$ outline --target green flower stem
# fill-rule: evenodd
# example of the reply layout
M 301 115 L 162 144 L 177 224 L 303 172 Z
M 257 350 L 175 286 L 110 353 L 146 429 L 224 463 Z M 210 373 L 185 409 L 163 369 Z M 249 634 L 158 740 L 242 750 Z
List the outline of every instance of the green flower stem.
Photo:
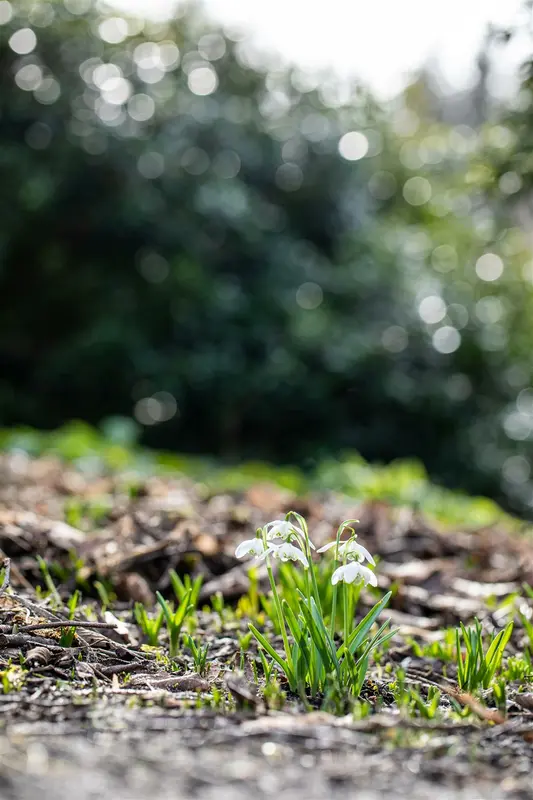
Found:
M 300 523 L 301 526 L 304 533 L 304 545 L 303 549 L 309 564 L 309 573 L 310 571 L 313 594 L 318 609 L 321 615 L 322 614 L 322 610 L 319 592 L 316 577 L 312 551 L 310 544 L 307 524 L 304 518 L 299 515 L 295 515 Z M 309 607 L 311 608 L 310 603 L 310 599 L 308 596 Z
M 334 641 L 336 619 L 338 591 L 338 584 L 334 584 L 332 599 L 332 608 L 330 624 L 330 633 L 332 641 Z M 334 571 L 336 570 L 339 564 L 338 557 L 338 552 L 342 530 L 343 530 L 341 525 L 338 529 L 336 537 L 336 546 L 334 551 L 335 555 L 334 560 Z
M 311 580 L 313 591 L 314 598 L 318 609 L 322 616 L 322 610 L 318 586 L 316 578 L 315 569 L 312 559 L 312 553 L 310 548 L 308 544 L 308 548 L 309 571 L 311 575 Z
M 330 631 L 331 639 L 334 640 L 335 631 L 335 627 L 337 608 L 338 584 L 335 584 L 332 595 L 332 606 L 330 624 Z M 336 569 L 338 563 L 336 560 L 334 563 L 334 569 Z
M 344 602 L 343 604 L 344 610 L 344 624 L 343 641 L 345 648 L 349 638 L 350 628 L 350 622 L 348 612 L 349 598 L 348 594 L 349 590 L 349 586 L 346 584 L 344 584 L 343 598 Z
M 279 623 L 283 640 L 285 652 L 288 663 L 292 666 L 292 654 L 287 634 L 284 616 L 283 615 L 281 604 L 273 574 L 270 558 L 267 555 L 266 560 L 266 565 L 274 602 L 278 616 Z

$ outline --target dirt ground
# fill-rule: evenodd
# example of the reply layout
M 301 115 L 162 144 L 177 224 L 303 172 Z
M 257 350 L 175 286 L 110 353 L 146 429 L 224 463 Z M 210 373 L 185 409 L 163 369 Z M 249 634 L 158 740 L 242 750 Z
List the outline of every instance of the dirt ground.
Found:
M 18 800 L 114 797 L 123 800 L 181 798 L 315 798 L 334 797 L 457 798 L 533 798 L 533 693 L 509 689 L 506 714 L 473 706 L 463 721 L 436 721 L 407 716 L 392 702 L 383 670 L 374 669 L 364 691 L 372 712 L 364 718 L 303 710 L 298 700 L 289 698 L 281 710 L 267 708 L 249 674 L 240 675 L 237 633 L 246 631 L 246 619 L 224 625 L 212 611 L 200 611 L 198 632 L 210 645 L 207 674 L 197 675 L 186 653 L 172 669 L 144 644 L 131 610 L 134 600 L 153 607 L 156 589 L 169 597 L 168 569 L 203 575 L 202 603 L 217 592 L 231 605 L 248 589 L 247 569 L 233 557 L 235 544 L 266 522 L 293 508 L 307 517 L 317 543 L 328 540 L 342 519 L 358 517 L 360 538 L 379 558 L 379 588 L 395 590 L 389 614 L 401 631 L 389 653 L 392 664 L 401 664 L 409 680 L 422 687 L 444 681 L 438 662 L 414 656 L 407 640 L 428 641 L 442 628 L 478 617 L 488 629 L 501 627 L 507 619 L 504 599 L 533 581 L 533 539 L 531 532 L 511 533 L 501 525 L 479 530 L 441 531 L 410 509 L 396 509 L 375 501 L 358 507 L 338 496 L 298 498 L 270 486 L 257 486 L 243 494 L 214 494 L 183 479 L 153 479 L 131 489 L 124 476 L 87 476 L 52 459 L 31 460 L 18 454 L 0 459 L 0 556 L 10 568 L 10 586 L 0 596 L 0 670 L 3 692 L 0 696 L 0 797 Z M 75 618 L 80 624 L 69 647 L 59 641 L 66 617 L 64 604 L 77 586 L 84 589 L 84 602 Z M 35 588 L 44 584 L 36 556 L 43 558 L 56 582 L 61 603 Z M 101 581 L 115 596 L 109 613 L 103 614 L 94 581 Z M 510 647 L 520 650 L 523 631 L 517 625 Z

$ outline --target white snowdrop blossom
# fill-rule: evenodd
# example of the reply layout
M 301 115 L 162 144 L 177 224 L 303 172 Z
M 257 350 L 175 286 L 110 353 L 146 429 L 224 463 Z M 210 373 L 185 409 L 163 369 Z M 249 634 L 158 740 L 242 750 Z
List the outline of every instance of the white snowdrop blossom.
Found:
M 290 541 L 291 537 L 295 537 L 300 541 L 307 540 L 311 549 L 316 549 L 309 538 L 299 526 L 287 520 L 274 520 L 266 525 L 264 529 L 268 541 Z
M 339 543 L 337 554 L 338 559 L 350 558 L 352 557 L 360 561 L 364 561 L 365 560 L 375 566 L 375 562 L 372 556 L 366 548 L 357 543 L 353 538 Z M 337 545 L 336 541 L 329 543 L 318 549 L 318 553 L 326 552 Z
M 288 542 L 286 542 L 280 545 L 271 544 L 264 554 L 264 557 L 270 556 L 273 558 L 277 558 L 284 562 L 291 560 L 294 561 L 299 561 L 306 569 L 310 566 L 308 560 L 304 553 L 298 548 Z
M 236 558 L 242 558 L 248 555 L 263 556 L 265 553 L 265 547 L 262 540 L 259 538 L 253 538 L 255 539 L 246 540 L 240 543 L 235 550 L 235 554 Z
M 265 525 L 266 536 L 269 541 L 275 541 L 277 540 L 286 541 L 294 534 L 304 535 L 300 528 L 285 520 L 275 520 Z
M 369 584 L 373 586 L 377 586 L 377 580 L 376 576 L 371 570 L 364 566 L 358 561 L 351 561 L 335 570 L 332 576 L 332 584 L 335 585 L 340 582 L 348 583 L 361 582 L 365 585 Z

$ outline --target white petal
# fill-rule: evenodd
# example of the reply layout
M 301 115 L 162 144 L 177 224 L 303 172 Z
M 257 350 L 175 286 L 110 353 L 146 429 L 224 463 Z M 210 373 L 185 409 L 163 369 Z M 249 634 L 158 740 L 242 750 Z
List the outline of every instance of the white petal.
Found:
M 293 530 L 293 526 L 289 522 L 282 520 L 276 520 L 269 523 L 265 526 L 266 534 L 268 540 L 273 540 L 280 539 L 284 541 L 289 537 Z
M 277 552 L 273 556 L 278 557 L 283 561 L 291 560 L 300 561 L 306 569 L 308 566 L 308 561 L 304 553 L 298 548 L 289 543 L 286 543 L 276 548 Z
M 370 584 L 373 586 L 377 587 L 377 578 L 374 572 L 366 567 L 359 565 L 359 569 L 365 585 Z
M 263 542 L 260 539 L 257 538 L 249 540 L 245 540 L 238 545 L 235 551 L 235 556 L 238 558 L 242 558 L 247 555 L 254 555 L 258 556 L 263 554 L 264 550 Z
M 309 566 L 308 560 L 304 553 L 300 550 L 298 548 L 294 548 L 295 552 L 296 551 L 293 557 L 295 560 L 299 560 L 305 568 L 306 570 Z
M 366 548 L 358 543 L 354 541 L 350 541 L 345 551 L 349 554 L 356 554 L 360 555 L 370 563 L 375 566 L 375 562 L 372 556 Z
M 352 583 L 359 579 L 361 575 L 359 562 L 351 562 L 345 566 L 344 579 L 343 577 L 345 583 Z
M 332 542 L 330 542 L 317 550 L 317 553 L 323 553 L 336 546 L 336 541 Z
M 331 581 L 332 585 L 336 585 L 339 582 L 344 580 L 344 576 L 345 566 L 341 566 L 335 570 L 332 576 Z

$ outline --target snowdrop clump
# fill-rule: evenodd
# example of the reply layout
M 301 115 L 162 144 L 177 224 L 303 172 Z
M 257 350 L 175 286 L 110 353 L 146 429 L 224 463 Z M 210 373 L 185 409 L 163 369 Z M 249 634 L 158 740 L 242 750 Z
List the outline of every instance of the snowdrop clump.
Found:
M 238 545 L 235 552 L 237 559 L 250 555 L 256 556 L 260 559 L 274 558 L 283 561 L 299 561 L 305 569 L 309 568 L 310 562 L 305 550 L 316 550 L 308 535 L 306 525 L 304 530 L 301 526 L 286 520 L 273 520 L 257 531 L 256 538 L 247 540 Z M 356 541 L 357 536 L 354 531 L 347 541 L 332 541 L 317 550 L 320 554 L 335 548 L 336 561 L 343 561 L 342 565 L 334 571 L 331 580 L 333 586 L 340 582 L 369 584 L 377 587 L 377 577 L 368 567 L 363 566 L 361 562 L 366 561 L 375 567 L 374 559 L 367 549 Z M 345 530 L 349 523 L 354 521 L 348 521 L 343 524 Z
M 330 551 L 334 558 L 334 568 L 328 579 L 334 589 L 324 592 L 324 570 L 319 570 L 312 554 L 316 549 L 310 538 L 305 518 L 295 512 L 289 512 L 284 520 L 275 520 L 258 529 L 255 538 L 240 543 L 234 552 L 237 558 L 252 556 L 265 562 L 272 593 L 272 621 L 281 633 L 285 654 L 284 659 L 264 634 L 253 623 L 249 626 L 258 643 L 284 673 L 293 691 L 298 691 L 304 699 L 310 691 L 313 696 L 334 687 L 357 696 L 362 688 L 370 654 L 394 635 L 387 621 L 372 634 L 373 625 L 390 598 L 390 592 L 375 604 L 358 625 L 354 626 L 355 606 L 358 595 L 357 587 L 378 585 L 377 577 L 371 568 L 376 566 L 374 559 L 368 550 L 358 542 L 353 526 L 358 520 L 347 520 L 338 527 L 336 539 L 315 551 L 321 555 Z M 279 587 L 274 579 L 272 561 L 291 562 L 303 569 L 303 590 L 301 581 L 292 581 L 293 588 Z M 343 584 L 342 619 L 342 643 L 338 646 L 335 640 L 337 632 L 337 613 L 339 584 Z M 324 594 L 330 599 L 328 607 L 323 607 Z M 340 540 L 345 531 L 349 533 L 347 540 Z
M 254 555 L 262 559 L 269 557 L 285 561 L 299 561 L 305 569 L 309 569 L 309 562 L 304 552 L 306 542 L 311 549 L 316 549 L 301 527 L 286 520 L 274 520 L 258 530 L 256 538 L 244 541 L 236 549 L 235 554 L 237 558 L 242 558 L 248 555 Z

